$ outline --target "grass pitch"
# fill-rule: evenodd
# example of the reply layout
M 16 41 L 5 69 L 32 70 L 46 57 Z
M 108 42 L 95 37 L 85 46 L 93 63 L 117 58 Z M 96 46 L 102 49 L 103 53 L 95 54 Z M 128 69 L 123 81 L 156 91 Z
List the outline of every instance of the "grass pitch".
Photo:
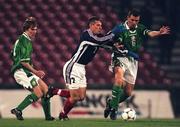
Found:
M 27 118 L 23 121 L 19 121 L 15 119 L 0 119 L 0 127 L 180 127 L 180 119 L 138 119 L 134 121 L 129 121 L 117 120 L 113 121 L 109 119 L 71 119 L 68 121 L 58 121 L 60 120 L 52 121 L 46 121 L 43 119 L 27 119 Z

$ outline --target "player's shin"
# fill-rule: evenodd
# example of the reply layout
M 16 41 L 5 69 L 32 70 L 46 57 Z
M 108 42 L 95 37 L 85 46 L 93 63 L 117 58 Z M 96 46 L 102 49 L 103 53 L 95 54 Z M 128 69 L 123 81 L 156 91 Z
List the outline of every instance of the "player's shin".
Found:
M 45 115 L 45 119 L 47 120 L 51 118 L 50 107 L 50 99 L 48 98 L 42 97 L 41 100 L 42 107 Z
M 122 94 L 123 90 L 120 86 L 114 85 L 112 91 L 112 100 L 110 101 L 110 105 L 113 109 L 117 110 L 118 109 L 118 105 L 119 103 L 120 97 Z
M 73 100 L 69 97 L 64 103 L 63 115 L 64 113 L 65 117 L 71 110 L 74 106 L 74 104 L 77 102 L 71 101 Z
M 25 109 L 26 107 L 32 103 L 37 101 L 39 98 L 33 93 L 32 93 L 26 97 L 18 106 L 17 109 L 21 110 L 21 111 Z

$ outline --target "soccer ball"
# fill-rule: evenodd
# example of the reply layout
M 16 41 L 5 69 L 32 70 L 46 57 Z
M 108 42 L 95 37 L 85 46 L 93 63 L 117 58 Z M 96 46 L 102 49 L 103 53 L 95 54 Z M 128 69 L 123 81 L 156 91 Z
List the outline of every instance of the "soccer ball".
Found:
M 125 108 L 127 109 L 124 109 L 121 115 L 122 119 L 125 120 L 135 120 L 136 118 L 136 113 L 134 109 L 130 108 Z

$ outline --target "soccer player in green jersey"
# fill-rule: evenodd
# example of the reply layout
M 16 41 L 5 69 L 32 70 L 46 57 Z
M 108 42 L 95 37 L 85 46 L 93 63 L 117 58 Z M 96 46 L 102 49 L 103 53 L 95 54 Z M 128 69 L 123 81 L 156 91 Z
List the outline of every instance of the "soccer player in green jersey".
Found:
M 107 99 L 106 103 L 106 107 L 104 111 L 104 117 L 106 118 L 110 115 L 111 120 L 116 120 L 117 118 L 118 104 L 122 102 L 127 99 L 131 95 L 132 91 L 134 88 L 135 81 L 137 76 L 138 66 L 138 62 L 137 60 L 138 56 L 138 52 L 143 42 L 143 38 L 144 36 L 155 37 L 170 33 L 170 29 L 167 25 L 162 27 L 157 31 L 148 30 L 144 25 L 140 24 L 139 25 L 140 18 L 140 14 L 137 10 L 128 11 L 127 20 L 122 24 L 117 25 L 112 31 L 119 28 L 117 27 L 123 24 L 126 29 L 127 30 L 123 32 L 118 35 L 118 42 L 116 47 L 124 48 L 130 52 L 132 52 L 137 57 L 133 57 L 128 54 L 119 56 L 118 54 L 114 53 L 112 55 L 112 68 L 114 75 L 114 85 L 112 89 L 112 98 Z
M 26 89 L 31 91 L 31 93 L 27 96 L 25 98 L 17 107 L 11 110 L 11 113 L 15 115 L 18 120 L 24 120 L 22 115 L 22 111 L 29 105 L 41 98 L 42 105 L 45 115 L 45 120 L 54 120 L 50 113 L 50 101 L 47 97 L 46 99 L 45 96 L 48 91 L 48 87 L 47 85 L 42 79 L 45 75 L 44 71 L 40 70 L 37 70 L 33 67 L 32 62 L 31 55 L 33 50 L 32 45 L 32 41 L 35 37 L 37 32 L 37 23 L 35 18 L 33 17 L 28 17 L 25 21 L 23 25 L 23 34 L 19 36 L 14 45 L 12 53 L 13 65 L 11 71 L 17 83 L 22 86 Z

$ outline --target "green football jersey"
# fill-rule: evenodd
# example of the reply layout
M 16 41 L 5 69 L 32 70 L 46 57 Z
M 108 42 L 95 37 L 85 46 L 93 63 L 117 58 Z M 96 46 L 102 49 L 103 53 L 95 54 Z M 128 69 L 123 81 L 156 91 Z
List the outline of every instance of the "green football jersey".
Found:
M 21 68 L 25 70 L 23 71 L 25 71 L 27 75 L 30 75 L 29 69 L 28 71 L 25 67 L 22 66 L 21 62 L 26 62 L 30 64 L 31 66 L 32 64 L 31 55 L 33 50 L 32 46 L 32 42 L 28 35 L 25 33 L 23 33 L 23 34 L 19 36 L 19 37 L 16 41 L 14 45 L 13 50 L 11 56 L 12 54 L 13 65 L 11 69 L 11 71 L 13 74 L 16 70 Z
M 126 22 L 123 24 L 127 30 L 119 34 L 119 38 L 118 39 L 122 45 L 123 44 L 129 51 L 133 51 L 134 53 L 138 53 L 139 50 L 142 45 L 143 41 L 145 36 L 147 36 L 147 33 L 151 31 L 147 29 L 144 25 L 140 24 L 137 25 L 134 30 L 130 30 L 126 23 Z

